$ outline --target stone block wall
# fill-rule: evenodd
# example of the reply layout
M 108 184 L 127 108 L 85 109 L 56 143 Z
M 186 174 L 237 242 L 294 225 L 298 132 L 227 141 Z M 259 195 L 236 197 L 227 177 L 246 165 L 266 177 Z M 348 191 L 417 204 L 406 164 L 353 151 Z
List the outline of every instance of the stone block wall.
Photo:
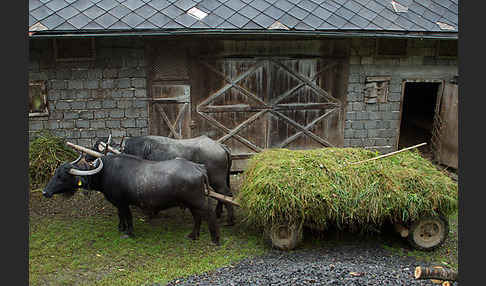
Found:
M 55 135 L 65 138 L 69 141 L 84 146 L 91 146 L 96 138 L 107 137 L 111 134 L 115 142 L 119 143 L 123 136 L 130 136 L 147 135 L 148 123 L 148 113 L 147 88 L 144 49 L 143 41 L 136 38 L 96 38 L 95 43 L 96 56 L 94 60 L 71 61 L 56 61 L 53 49 L 53 39 L 38 39 L 30 40 L 30 57 L 29 80 L 42 80 L 46 82 L 47 91 L 49 116 L 29 117 L 29 140 L 35 138 L 39 131 L 46 129 L 52 131 Z
M 400 113 L 403 81 L 414 79 L 432 79 L 449 80 L 458 74 L 458 63 L 457 58 L 447 59 L 436 57 L 437 40 L 409 39 L 407 45 L 407 56 L 401 57 L 391 57 L 377 56 L 375 51 L 376 39 L 353 39 L 351 45 L 350 67 L 349 72 L 347 101 L 345 118 L 344 147 L 365 147 L 377 150 L 381 153 L 385 153 L 396 150 L 399 133 L 400 121 Z M 364 95 L 365 81 L 368 76 L 391 76 L 387 103 L 364 103 Z

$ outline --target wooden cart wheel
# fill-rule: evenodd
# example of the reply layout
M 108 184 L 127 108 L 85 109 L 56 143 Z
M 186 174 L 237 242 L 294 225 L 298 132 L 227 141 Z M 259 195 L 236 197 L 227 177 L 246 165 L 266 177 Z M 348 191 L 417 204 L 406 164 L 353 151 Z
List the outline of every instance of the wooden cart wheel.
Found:
M 442 245 L 448 236 L 449 232 L 449 222 L 445 217 L 441 216 L 437 216 L 433 217 L 424 217 L 416 221 L 411 225 L 410 229 L 410 233 L 408 239 L 412 246 L 417 249 L 422 250 L 426 250 L 430 251 Z
M 294 249 L 302 240 L 303 236 L 302 223 L 295 223 L 293 224 L 287 224 L 275 225 L 271 227 L 270 232 L 270 237 L 272 242 L 272 246 L 279 249 L 284 250 L 289 250 Z

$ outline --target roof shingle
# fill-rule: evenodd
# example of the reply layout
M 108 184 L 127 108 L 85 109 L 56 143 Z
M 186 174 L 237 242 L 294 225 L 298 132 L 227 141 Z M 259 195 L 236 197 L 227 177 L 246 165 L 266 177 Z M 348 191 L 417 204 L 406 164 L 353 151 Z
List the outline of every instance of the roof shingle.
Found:
M 299 1 L 281 0 L 29 0 L 29 27 L 40 23 L 48 28 L 41 33 L 56 33 L 57 31 L 76 30 L 80 32 L 87 30 L 94 31 L 153 29 L 200 29 L 204 28 L 242 30 L 250 29 L 265 30 L 275 26 L 276 20 L 290 30 L 324 31 L 355 30 L 361 31 L 375 30 L 380 31 L 395 30 L 437 32 L 451 32 L 451 30 L 442 30 L 437 21 L 454 27 L 452 31 L 458 33 L 458 2 L 449 0 L 393 0 L 408 9 L 396 13 L 390 0 L 303 0 Z M 199 21 L 185 12 L 194 7 L 196 7 L 209 15 Z

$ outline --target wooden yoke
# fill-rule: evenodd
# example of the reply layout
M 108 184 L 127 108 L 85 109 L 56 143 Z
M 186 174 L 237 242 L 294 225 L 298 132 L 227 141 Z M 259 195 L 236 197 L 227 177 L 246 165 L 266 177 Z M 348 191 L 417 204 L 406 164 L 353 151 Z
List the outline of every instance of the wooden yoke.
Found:
M 70 142 L 66 142 L 66 144 L 72 148 L 73 148 L 80 151 L 98 158 L 105 156 L 103 154 L 92 150 L 78 145 L 74 144 Z

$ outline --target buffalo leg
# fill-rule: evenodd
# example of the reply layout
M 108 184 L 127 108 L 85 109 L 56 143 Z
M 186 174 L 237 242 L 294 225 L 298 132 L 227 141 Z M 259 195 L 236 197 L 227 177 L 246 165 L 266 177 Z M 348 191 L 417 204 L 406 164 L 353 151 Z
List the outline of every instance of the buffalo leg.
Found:
M 216 218 L 220 218 L 223 210 L 223 204 L 227 211 L 227 221 L 226 226 L 230 226 L 234 225 L 234 217 L 233 206 L 229 203 L 223 203 L 219 201 L 218 202 L 215 210 Z M 220 183 L 216 183 L 212 186 L 214 190 L 218 193 L 228 196 L 232 196 L 232 194 L 229 187 L 224 184 Z
M 118 208 L 118 212 L 120 221 L 119 228 L 120 230 L 120 224 L 122 229 L 121 231 L 125 233 L 128 236 L 133 237 L 133 220 L 131 212 L 128 206 L 119 206 Z
M 127 230 L 127 226 L 125 217 L 123 211 L 122 213 L 122 209 L 118 207 L 117 209 L 118 211 L 119 223 L 118 228 L 120 232 L 125 232 Z
M 192 209 L 190 209 L 191 213 L 193 217 L 194 224 L 192 232 L 187 236 L 189 238 L 193 240 L 197 240 L 199 238 L 201 222 L 202 221 L 202 217 L 200 212 L 196 210 Z
M 219 201 L 218 200 L 217 205 L 215 210 L 215 214 L 217 219 L 221 218 L 221 217 L 223 210 L 223 204 Z
M 126 234 L 130 236 L 130 237 L 134 237 L 133 230 L 133 219 L 132 214 L 128 206 L 126 208 L 126 216 L 127 226 L 127 230 Z
M 208 222 L 208 227 L 209 229 L 212 242 L 217 245 L 220 245 L 220 237 L 219 226 L 218 228 L 216 217 L 214 212 L 209 211 L 209 207 L 208 205 L 208 210 L 206 213 L 207 215 L 205 216 Z
M 224 203 L 224 205 L 227 211 L 227 222 L 226 226 L 231 226 L 235 224 L 234 221 L 234 217 L 233 206 L 229 203 Z

